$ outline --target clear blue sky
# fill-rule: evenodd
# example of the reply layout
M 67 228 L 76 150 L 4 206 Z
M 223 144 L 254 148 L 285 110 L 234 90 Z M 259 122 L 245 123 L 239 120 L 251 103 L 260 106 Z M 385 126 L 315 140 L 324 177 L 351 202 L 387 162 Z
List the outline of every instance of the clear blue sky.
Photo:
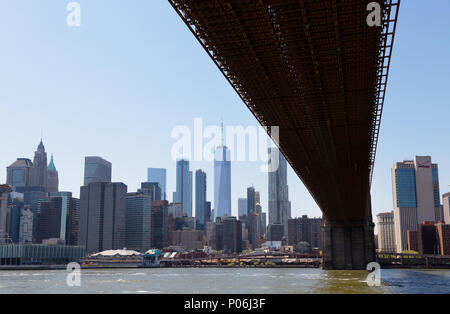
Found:
M 82 11 L 82 28 L 69 28 L 66 24 L 66 0 L 0 0 L 0 100 L 2 137 L 0 155 L 0 182 L 6 181 L 6 167 L 18 157 L 32 158 L 43 130 L 45 147 L 49 155 L 53 152 L 60 179 L 60 188 L 78 194 L 82 183 L 84 155 L 100 155 L 113 163 L 113 181 L 124 181 L 132 192 L 146 179 L 146 167 L 167 167 L 168 197 L 175 188 L 175 164 L 170 155 L 172 145 L 171 130 L 178 125 L 193 126 L 194 117 L 202 117 L 205 125 L 218 125 L 223 117 L 225 124 L 249 126 L 258 124 L 166 0 L 80 0 Z M 431 155 L 440 167 L 441 193 L 448 192 L 450 182 L 450 96 L 450 0 L 403 0 L 401 9 L 384 114 L 372 194 L 374 214 L 392 209 L 392 193 L 390 169 L 394 162 L 420 155 Z M 263 211 L 267 211 L 267 174 L 259 172 L 259 163 L 237 162 L 232 164 L 232 197 L 233 213 L 237 214 L 237 197 L 246 197 L 246 188 L 252 184 L 261 192 Z M 288 182 L 294 215 L 321 216 L 317 206 L 293 171 L 289 169 Z M 213 201 L 213 165 L 209 163 L 192 163 L 192 169 L 203 168 L 208 174 L 208 198 Z

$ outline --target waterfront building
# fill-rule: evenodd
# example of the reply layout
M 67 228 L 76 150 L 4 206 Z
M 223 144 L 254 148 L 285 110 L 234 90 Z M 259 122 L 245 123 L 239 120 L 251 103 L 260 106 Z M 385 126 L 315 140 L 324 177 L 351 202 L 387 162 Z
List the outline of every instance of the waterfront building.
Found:
M 268 188 L 269 208 L 268 206 L 269 220 L 269 224 L 283 224 L 285 234 L 287 237 L 288 225 L 288 221 L 291 217 L 291 204 L 289 200 L 287 180 L 287 161 L 278 148 L 269 148 L 269 157 Z
M 408 251 L 412 251 L 417 252 L 419 251 L 418 242 L 418 231 L 414 231 L 408 230 L 407 232 L 407 236 L 408 248 L 407 246 Z
M 318 250 L 322 249 L 322 230 L 321 232 L 322 218 L 309 218 L 306 214 L 301 217 L 288 220 L 288 230 L 287 243 L 294 247 L 294 251 L 300 249 L 301 244 L 304 249 L 306 242 L 311 250 L 315 249 Z M 279 236 L 271 241 L 280 241 Z
M 218 217 L 213 225 L 214 240 L 213 245 L 214 250 L 218 251 L 222 251 L 224 248 L 223 229 L 223 227 L 222 218 Z
M 223 227 L 223 237 L 222 235 L 223 243 L 223 250 L 229 254 L 236 253 L 242 253 L 242 223 L 235 217 L 223 217 L 222 221 Z
M 33 242 L 33 233 L 35 221 L 37 221 L 37 215 L 30 209 L 29 205 L 25 205 L 21 210 L 20 220 L 19 235 L 19 243 L 24 244 Z
M 15 190 L 16 187 L 23 187 L 31 185 L 32 175 L 32 167 L 33 165 L 31 160 L 26 158 L 18 158 L 14 163 L 7 167 L 7 177 L 6 184 L 10 186 Z
M 42 244 L 43 240 L 58 238 L 61 239 L 61 232 L 62 210 L 62 197 L 52 197 L 49 201 L 45 201 L 41 203 L 40 208 L 40 212 L 38 222 L 38 229 L 37 242 Z
M 269 224 L 268 229 L 268 237 L 271 242 L 283 241 L 284 235 L 284 225 L 280 224 Z
M 89 156 L 85 158 L 84 175 L 84 187 L 92 183 L 103 182 L 110 183 L 112 175 L 112 164 L 108 161 L 100 157 L 96 156 Z
M 168 213 L 169 203 L 166 201 L 153 201 L 151 211 L 151 240 L 150 244 L 153 249 L 162 249 L 165 247 L 169 246 L 169 217 Z
M 172 244 L 174 246 L 179 246 L 183 247 L 187 251 L 198 250 L 202 250 L 205 245 L 205 237 L 203 231 L 199 230 L 194 230 L 185 229 L 181 230 L 173 231 Z
M 23 194 L 18 193 L 14 192 L 10 192 L 10 198 L 11 202 L 9 206 L 9 222 L 8 233 L 9 237 L 13 243 L 19 243 L 20 231 L 20 219 L 21 211 L 24 206 L 23 198 Z
M 79 199 L 73 198 L 71 192 L 49 192 L 50 202 L 54 198 L 61 198 L 61 201 L 60 230 L 58 238 L 65 241 L 67 245 L 77 245 L 78 231 L 79 205 Z
M 197 230 L 205 230 L 205 224 L 208 219 L 206 209 L 207 182 L 206 177 L 206 173 L 201 170 L 196 170 L 195 189 L 195 212 L 196 226 L 195 226 Z
M 444 224 L 440 223 L 436 225 L 437 229 L 437 232 L 439 244 L 440 252 L 441 255 L 448 256 L 450 255 L 450 224 Z
M 190 217 L 192 217 L 192 195 L 193 191 L 192 186 L 192 173 L 189 169 L 189 161 L 182 159 L 177 161 L 176 170 L 176 191 L 174 194 L 174 203 L 178 203 L 182 204 L 183 213 L 186 213 Z
M 150 182 L 158 182 L 161 189 L 161 200 L 167 200 L 166 189 L 166 181 L 167 173 L 166 169 L 162 168 L 148 168 L 148 176 L 147 181 Z
M 377 214 L 377 218 L 378 238 L 378 252 L 396 252 L 395 243 L 395 234 L 394 219 L 394 215 L 393 211 L 391 212 Z
M 71 262 L 80 262 L 85 257 L 86 253 L 85 248 L 80 246 L 69 246 L 57 244 L 53 245 L 35 244 L 9 244 L 9 245 L 0 245 L 0 265 L 12 265 L 17 266 L 24 265 L 28 265 L 32 263 L 38 263 L 41 265 L 66 265 Z
M 437 240 L 437 230 L 434 221 L 429 221 L 419 225 L 418 228 L 418 252 L 422 255 L 434 255 L 439 254 L 440 250 L 439 249 L 439 243 Z
M 216 217 L 231 216 L 231 154 L 229 149 L 222 143 L 222 145 L 218 147 L 215 152 L 214 165 L 214 205 L 215 213 Z
M 440 201 L 438 165 L 432 163 L 430 156 L 416 156 L 414 160 L 399 162 L 393 165 L 392 170 L 392 177 L 394 201 L 394 215 L 395 237 L 397 253 L 407 250 L 407 231 L 417 231 L 418 225 L 426 221 L 439 222 L 442 218 L 442 208 Z
M 8 185 L 0 185 L 0 243 L 2 243 L 6 241 L 8 237 L 8 212 L 9 200 L 11 189 L 12 188 Z
M 148 251 L 151 247 L 151 222 L 152 200 L 151 196 L 143 193 L 129 193 L 126 198 L 126 248 L 129 249 L 144 252 Z
M 125 246 L 126 218 L 126 205 L 127 185 L 120 183 L 94 182 L 80 188 L 80 212 L 79 227 L 78 244 L 85 246 L 88 253 L 112 249 L 120 249 Z
M 54 161 L 53 155 L 51 155 L 51 159 L 49 164 L 47 168 L 47 187 L 46 192 L 53 193 L 58 192 L 59 190 L 59 183 L 58 172 L 55 166 Z

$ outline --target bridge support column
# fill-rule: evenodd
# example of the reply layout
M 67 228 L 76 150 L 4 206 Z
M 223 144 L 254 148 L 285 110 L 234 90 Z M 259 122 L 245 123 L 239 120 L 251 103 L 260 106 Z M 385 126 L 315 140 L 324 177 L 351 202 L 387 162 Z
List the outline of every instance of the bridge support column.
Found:
M 323 228 L 323 269 L 334 270 L 342 270 L 346 269 L 351 270 L 362 270 L 366 269 L 367 264 L 376 260 L 375 252 L 374 233 L 374 224 L 370 219 L 363 221 L 347 222 L 343 222 L 324 220 Z

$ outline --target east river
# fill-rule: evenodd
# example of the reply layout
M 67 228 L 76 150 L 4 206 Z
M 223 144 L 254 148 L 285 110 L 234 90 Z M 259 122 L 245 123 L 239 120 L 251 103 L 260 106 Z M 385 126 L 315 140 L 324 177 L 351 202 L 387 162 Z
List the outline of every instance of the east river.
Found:
M 412 293 L 429 293 L 450 294 L 450 270 L 381 270 L 381 276 L 382 282 L 380 286 L 370 287 L 367 282 L 368 271 L 325 271 L 320 269 L 262 268 L 162 268 L 158 269 L 90 269 L 81 271 L 81 287 L 69 287 L 65 281 L 69 273 L 63 270 L 43 271 L 0 271 L 0 294 L 14 293 L 22 294 L 37 293 L 41 294 L 64 293 L 91 293 L 106 294 L 117 293 L 121 294 L 134 293 L 163 294 L 167 293 L 184 294 L 261 294 L 274 293 L 278 294 L 323 293 L 379 293 L 383 294 Z

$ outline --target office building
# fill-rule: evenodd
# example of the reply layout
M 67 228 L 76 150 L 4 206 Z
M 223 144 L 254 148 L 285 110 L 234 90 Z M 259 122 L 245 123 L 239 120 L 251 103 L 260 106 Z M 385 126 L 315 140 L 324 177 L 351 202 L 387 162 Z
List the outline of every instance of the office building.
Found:
M 245 198 L 239 198 L 238 201 L 238 217 L 241 217 L 248 214 L 247 205 L 247 199 Z
M 47 159 L 47 153 L 45 152 L 45 148 L 43 144 L 42 139 L 35 153 L 33 162 L 31 180 L 31 185 L 34 186 L 44 187 L 47 192 L 47 166 L 48 168 Z
M 84 177 L 84 187 L 91 183 L 103 182 L 110 183 L 112 175 L 112 164 L 108 161 L 100 157 L 94 156 L 86 157 L 85 156 Z
M 54 198 L 61 198 L 61 209 L 60 234 L 58 238 L 65 241 L 65 244 L 70 245 L 77 245 L 78 232 L 79 204 L 79 199 L 73 198 L 71 192 L 49 192 L 50 201 Z
M 169 203 L 166 201 L 152 201 L 151 218 L 151 247 L 154 249 L 162 249 L 165 247 L 169 246 L 169 220 L 168 213 Z
M 395 243 L 395 237 L 394 216 L 394 212 L 388 212 L 386 213 L 381 213 L 377 215 L 378 240 L 378 252 L 396 252 Z
M 408 230 L 407 233 L 407 241 L 408 245 L 407 247 L 408 251 L 418 252 L 419 251 L 418 236 L 418 231 L 414 231 Z
M 199 250 L 203 250 L 205 243 L 205 237 L 203 231 L 199 230 L 194 230 L 185 229 L 181 230 L 173 231 L 172 244 L 174 246 L 179 246 L 183 247 L 186 251 Z
M 289 200 L 287 180 L 287 161 L 277 148 L 269 148 L 269 157 L 268 188 L 269 208 L 268 206 L 269 220 L 269 224 L 283 224 L 285 234 L 287 237 L 288 225 L 288 221 L 291 217 L 291 204 Z
M 392 168 L 393 193 L 394 197 L 394 215 L 395 237 L 397 253 L 407 250 L 407 231 L 417 231 L 417 226 L 426 221 L 435 221 L 440 218 L 442 209 L 440 201 L 438 165 L 431 163 L 431 156 L 417 156 L 411 161 L 405 161 L 396 163 Z
M 61 232 L 62 210 L 62 197 L 52 197 L 49 201 L 45 201 L 41 203 L 40 208 L 40 212 L 38 222 L 38 228 L 37 243 L 41 243 L 45 240 L 50 239 L 55 239 L 57 238 L 61 239 Z M 65 241 L 65 238 L 62 239 Z
M 55 166 L 54 161 L 53 155 L 52 154 L 50 162 L 47 168 L 47 187 L 46 192 L 52 193 L 60 191 L 59 190 L 59 183 L 58 172 Z
M 0 185 L 0 243 L 4 243 L 8 238 L 8 214 L 9 198 L 11 190 L 11 187 L 8 185 Z
M 261 223 L 260 214 L 253 210 L 248 218 L 249 227 L 248 232 L 248 239 L 253 250 L 260 247 L 260 235 Z
M 266 236 L 267 226 L 267 214 L 265 212 L 261 212 L 261 232 L 262 236 Z
M 33 212 L 31 210 L 29 206 L 30 205 L 25 205 L 21 210 L 20 220 L 19 235 L 19 243 L 33 243 L 33 233 L 35 221 L 37 221 L 37 215 Z
M 242 223 L 235 217 L 226 217 L 228 216 L 222 218 L 223 232 L 223 237 L 222 235 L 223 243 L 223 250 L 229 254 L 236 253 L 242 253 Z
M 231 155 L 230 150 L 223 144 L 217 148 L 215 152 L 214 165 L 214 208 L 216 217 L 231 216 Z
M 99 252 L 106 250 L 122 249 L 125 247 L 126 217 L 126 205 L 127 185 L 120 183 L 94 182 L 80 188 L 80 207 L 78 245 L 85 246 L 88 253 Z
M 322 218 L 309 218 L 306 214 L 301 217 L 288 220 L 288 232 L 287 241 L 288 245 L 292 245 L 297 252 L 301 249 L 300 245 L 307 243 L 309 252 L 314 249 L 318 250 L 322 249 L 322 230 L 321 232 Z M 278 235 L 273 241 L 280 241 Z
M 255 211 L 255 207 L 256 203 L 255 200 L 255 196 L 256 192 L 254 187 L 250 187 L 248 188 L 247 189 L 247 217 L 250 217 L 250 213 L 253 211 Z
M 196 230 L 205 230 L 205 224 L 208 219 L 206 211 L 206 204 L 207 186 L 206 173 L 201 170 L 196 170 L 195 189 L 195 208 Z
M 431 221 L 422 223 L 418 227 L 418 252 L 422 255 L 436 255 L 440 252 L 438 239 L 437 238 L 437 229 L 434 221 Z
M 154 201 L 163 200 L 162 197 L 162 190 L 159 182 L 143 182 L 145 183 L 141 183 L 141 189 L 138 190 L 139 193 L 142 193 L 147 195 L 150 196 L 151 200 Z
M 193 192 L 192 185 L 192 173 L 189 169 L 189 161 L 182 159 L 177 161 L 176 172 L 176 191 L 174 194 L 174 203 L 178 203 L 182 204 L 183 213 L 185 213 L 190 217 L 192 217 L 192 196 Z
M 450 193 L 447 193 L 443 195 L 443 213 L 445 224 L 450 225 Z
M 280 224 L 269 224 L 268 229 L 268 241 L 273 242 L 283 241 L 284 237 L 285 239 L 284 232 L 284 225 Z
M 166 181 L 167 173 L 166 169 L 162 168 L 148 168 L 148 171 L 147 182 L 158 182 L 161 189 L 161 200 L 167 200 L 166 189 Z
M 15 190 L 16 187 L 21 187 L 30 186 L 32 177 L 32 167 L 33 165 L 30 159 L 22 158 L 18 158 L 14 163 L 7 167 L 7 179 L 6 184 L 10 186 Z
M 151 245 L 151 221 L 152 199 L 150 195 L 139 193 L 129 193 L 126 198 L 126 248 L 132 250 L 141 252 L 145 252 L 152 248 Z
M 436 226 L 437 228 L 437 234 L 439 243 L 440 253 L 442 255 L 450 256 L 450 224 L 444 224 L 440 223 Z

